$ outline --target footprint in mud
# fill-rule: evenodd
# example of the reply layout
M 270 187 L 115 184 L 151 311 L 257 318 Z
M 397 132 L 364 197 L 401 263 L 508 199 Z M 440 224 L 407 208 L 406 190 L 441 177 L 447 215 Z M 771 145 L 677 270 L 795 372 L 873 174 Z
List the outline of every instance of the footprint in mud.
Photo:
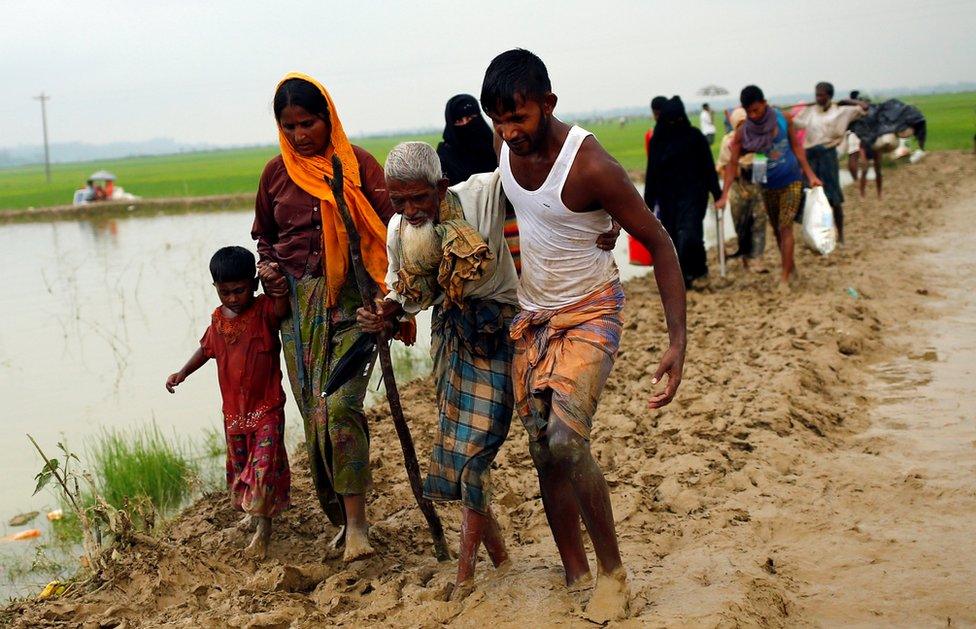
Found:
M 909 358 L 913 360 L 929 362 L 937 362 L 939 359 L 938 353 L 933 349 L 928 349 L 926 351 L 909 355 Z

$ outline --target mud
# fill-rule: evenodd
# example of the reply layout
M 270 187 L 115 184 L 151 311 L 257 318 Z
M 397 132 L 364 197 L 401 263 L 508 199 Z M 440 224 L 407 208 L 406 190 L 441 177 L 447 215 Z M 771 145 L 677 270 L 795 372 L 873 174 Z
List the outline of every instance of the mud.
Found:
M 729 278 L 717 278 L 717 263 L 706 287 L 689 295 L 689 350 L 682 387 L 674 404 L 656 413 L 647 408 L 653 374 L 667 339 L 656 289 L 649 277 L 629 282 L 623 345 L 596 418 L 592 448 L 607 476 L 631 593 L 629 616 L 618 626 L 794 626 L 828 624 L 936 625 L 976 623 L 973 593 L 976 504 L 972 470 L 976 442 L 944 433 L 951 428 L 972 431 L 973 414 L 938 396 L 973 396 L 972 379 L 949 389 L 929 387 L 942 359 L 931 328 L 960 284 L 959 268 L 974 265 L 971 244 L 949 261 L 932 257 L 974 240 L 957 229 L 961 203 L 976 210 L 976 162 L 970 154 L 940 153 L 887 174 L 885 200 L 848 198 L 848 246 L 823 259 L 798 248 L 799 283 L 789 295 L 773 290 L 776 274 L 744 275 L 733 259 Z M 107 567 L 77 591 L 55 601 L 17 603 L 5 611 L 13 626 L 128 627 L 498 626 L 546 625 L 593 626 L 582 614 L 593 587 L 566 590 L 544 515 L 523 429 L 516 421 L 491 475 L 495 508 L 513 563 L 497 573 L 483 553 L 472 591 L 444 602 L 456 566 L 434 561 L 422 518 L 412 501 L 392 424 L 382 408 L 370 412 L 375 488 L 368 505 L 374 556 L 347 564 L 328 545 L 336 531 L 319 511 L 301 454 L 292 458 L 295 506 L 276 521 L 267 561 L 254 562 L 241 553 L 249 538 L 222 494 L 202 497 L 159 535 L 116 550 Z M 435 423 L 432 384 L 423 380 L 402 387 L 403 405 L 420 453 L 428 452 Z M 459 509 L 440 506 L 452 548 L 458 543 Z M 924 415 L 925 422 L 912 442 L 903 435 Z M 914 410 L 891 406 L 907 396 L 918 402 Z M 767 250 L 765 266 L 776 269 L 775 251 Z M 973 368 L 972 351 L 955 358 Z

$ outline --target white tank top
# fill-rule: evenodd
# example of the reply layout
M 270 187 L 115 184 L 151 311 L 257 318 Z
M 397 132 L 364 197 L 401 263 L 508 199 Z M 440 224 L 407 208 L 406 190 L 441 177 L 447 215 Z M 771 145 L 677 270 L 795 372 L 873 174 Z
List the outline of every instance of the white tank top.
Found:
M 537 190 L 529 191 L 519 185 L 512 173 L 508 145 L 503 143 L 500 155 L 500 167 L 503 190 L 516 211 L 522 267 L 518 296 L 521 308 L 532 311 L 558 309 L 578 302 L 593 292 L 618 278 L 618 272 L 612 253 L 596 247 L 596 238 L 611 229 L 611 218 L 606 211 L 573 212 L 563 204 L 561 193 L 580 146 L 590 132 L 573 125 L 545 181 Z

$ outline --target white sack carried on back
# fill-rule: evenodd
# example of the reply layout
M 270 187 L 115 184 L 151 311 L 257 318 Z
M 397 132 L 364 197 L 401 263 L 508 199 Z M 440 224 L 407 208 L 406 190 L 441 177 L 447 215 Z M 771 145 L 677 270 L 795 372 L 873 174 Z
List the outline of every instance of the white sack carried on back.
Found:
M 802 236 L 804 243 L 814 251 L 822 255 L 826 255 L 832 252 L 836 246 L 837 238 L 832 209 L 821 185 L 807 190 L 803 213 Z

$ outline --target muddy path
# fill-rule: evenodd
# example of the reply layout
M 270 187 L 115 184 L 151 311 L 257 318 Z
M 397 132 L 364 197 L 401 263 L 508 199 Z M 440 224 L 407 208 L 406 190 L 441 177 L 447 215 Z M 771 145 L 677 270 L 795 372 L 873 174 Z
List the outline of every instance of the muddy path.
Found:
M 955 377 L 974 368 L 973 300 L 974 276 L 973 230 L 959 230 L 960 217 L 976 211 L 976 162 L 970 154 L 941 153 L 888 174 L 885 201 L 848 199 L 848 246 L 826 259 L 799 253 L 800 284 L 789 295 L 775 291 L 773 274 L 743 275 L 733 260 L 730 276 L 689 295 L 689 349 L 684 380 L 676 402 L 660 412 L 646 410 L 651 378 L 666 339 L 657 292 L 648 278 L 629 282 L 622 349 L 596 418 L 593 447 L 611 486 L 615 516 L 633 592 L 631 616 L 619 626 L 946 625 L 975 623 L 976 441 L 973 432 L 973 379 Z M 571 625 L 590 626 L 579 614 L 590 592 L 566 592 L 527 452 L 526 434 L 517 421 L 493 471 L 493 496 L 515 565 L 499 575 L 482 559 L 474 592 L 459 602 L 442 602 L 455 566 L 434 562 L 420 514 L 412 503 L 393 430 L 384 409 L 371 412 L 376 489 L 368 502 L 376 556 L 347 565 L 326 545 L 335 532 L 318 510 L 301 455 L 293 457 L 295 506 L 277 524 L 269 560 L 259 564 L 241 558 L 244 535 L 230 527 L 237 519 L 222 495 L 205 496 L 157 536 L 120 549 L 88 586 L 60 600 L 9 606 L 5 618 L 15 626 L 181 626 L 226 627 Z M 420 452 L 427 453 L 434 424 L 432 386 L 422 381 L 402 387 L 403 404 Z M 457 542 L 458 509 L 441 508 L 452 548 Z M 768 250 L 765 265 L 775 269 L 774 251 Z

